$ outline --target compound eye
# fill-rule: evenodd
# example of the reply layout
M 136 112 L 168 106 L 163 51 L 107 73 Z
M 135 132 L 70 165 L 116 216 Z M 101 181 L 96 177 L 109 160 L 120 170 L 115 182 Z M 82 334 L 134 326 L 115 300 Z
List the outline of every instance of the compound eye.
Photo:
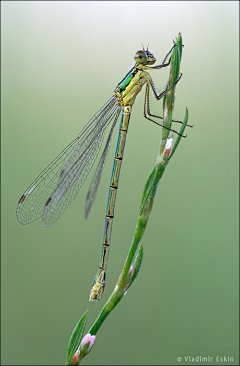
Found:
M 147 57 L 146 53 L 142 50 L 138 50 L 140 51 L 137 51 L 134 57 L 135 61 L 140 64 L 143 64 L 147 62 Z

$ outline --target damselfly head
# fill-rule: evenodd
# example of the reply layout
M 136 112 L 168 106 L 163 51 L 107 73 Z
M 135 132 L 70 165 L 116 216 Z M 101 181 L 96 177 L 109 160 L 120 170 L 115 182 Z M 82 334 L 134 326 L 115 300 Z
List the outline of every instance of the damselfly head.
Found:
M 138 51 L 137 51 L 134 57 L 135 61 L 140 64 L 149 65 L 153 65 L 156 61 L 156 59 L 152 53 L 148 50 L 140 50 Z

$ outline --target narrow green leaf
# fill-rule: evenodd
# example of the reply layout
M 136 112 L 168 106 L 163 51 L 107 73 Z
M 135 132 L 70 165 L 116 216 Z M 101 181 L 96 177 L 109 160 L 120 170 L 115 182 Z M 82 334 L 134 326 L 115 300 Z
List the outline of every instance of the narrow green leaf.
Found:
M 182 46 L 183 48 L 182 40 L 182 36 L 180 32 L 177 39 L 176 38 L 176 43 L 179 48 L 180 54 L 180 59 L 181 61 L 182 53 Z
M 79 320 L 73 331 L 69 341 L 66 358 L 66 365 L 70 365 L 72 361 L 73 357 L 77 350 L 83 337 L 84 332 L 86 324 L 88 312 L 88 310 L 86 310 L 86 311 Z
M 182 52 L 182 38 L 180 33 L 176 41 L 176 46 L 173 51 L 172 60 L 171 59 L 173 70 L 173 76 L 172 81 L 174 84 L 177 80 L 179 75 L 180 68 L 180 64 Z
M 147 179 L 146 183 L 144 187 L 143 194 L 140 206 L 140 214 L 141 214 L 147 200 L 150 193 L 152 189 L 153 182 L 155 181 L 156 171 L 156 167 L 155 165 L 152 171 L 149 175 Z
M 178 79 L 180 70 L 180 65 L 182 50 L 182 40 L 180 32 L 179 35 L 175 42 L 175 46 L 173 49 L 171 59 L 169 78 L 166 86 L 165 91 L 172 88 L 164 95 L 163 100 L 163 126 L 167 127 L 165 130 L 163 127 L 162 136 L 162 141 L 160 149 L 160 153 L 162 153 L 165 145 L 164 141 L 165 142 L 168 137 L 170 132 L 167 128 L 171 128 L 172 124 L 172 116 L 174 104 L 175 97 L 175 93 L 176 83 Z M 173 86 L 175 87 L 170 88 Z

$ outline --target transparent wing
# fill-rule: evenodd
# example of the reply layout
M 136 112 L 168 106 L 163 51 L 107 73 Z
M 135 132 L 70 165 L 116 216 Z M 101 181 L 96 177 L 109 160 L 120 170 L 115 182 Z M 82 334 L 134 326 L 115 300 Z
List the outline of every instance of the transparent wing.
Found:
M 105 130 L 111 121 L 115 119 L 116 115 L 119 115 L 121 108 L 116 105 L 116 100 L 113 96 L 92 118 L 80 133 L 77 138 L 70 143 L 34 181 L 25 192 L 20 199 L 17 208 L 17 218 L 23 224 L 27 224 L 37 219 L 42 215 L 44 226 L 49 226 L 56 221 L 69 205 L 75 197 L 87 176 L 100 150 Z
M 96 197 L 97 191 L 99 185 L 103 170 L 107 157 L 109 150 L 110 147 L 112 134 L 118 118 L 118 116 L 116 116 L 108 137 L 106 144 L 100 159 L 93 178 L 86 197 L 85 210 L 85 219 L 87 218 L 93 203 Z

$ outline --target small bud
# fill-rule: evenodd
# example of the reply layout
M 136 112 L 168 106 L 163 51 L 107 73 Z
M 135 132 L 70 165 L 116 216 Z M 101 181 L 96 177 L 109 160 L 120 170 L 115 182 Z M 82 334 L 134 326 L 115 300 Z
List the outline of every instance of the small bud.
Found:
M 74 355 L 72 361 L 71 365 L 76 365 L 78 361 L 79 353 L 80 355 L 80 350 L 78 349 Z
M 170 153 L 172 146 L 173 141 L 173 137 L 171 135 L 171 137 L 167 139 L 165 147 L 165 149 L 164 153 L 165 157 L 168 157 Z
M 129 272 L 131 275 L 132 277 L 134 274 L 135 270 L 133 266 L 131 264 L 129 271 Z
M 126 284 L 124 288 L 124 294 L 125 294 L 131 284 L 132 284 L 136 277 L 138 273 L 142 262 L 143 252 L 143 246 L 141 243 L 138 248 L 129 270 L 128 275 L 126 280 Z
M 129 270 L 127 278 L 125 287 L 124 288 L 124 294 L 125 294 L 132 281 L 133 275 L 134 277 L 135 269 L 132 265 L 131 265 Z
M 82 359 L 89 353 L 93 346 L 95 342 L 96 337 L 94 334 L 93 336 L 89 333 L 85 335 L 82 340 L 79 347 L 80 351 L 80 359 Z

